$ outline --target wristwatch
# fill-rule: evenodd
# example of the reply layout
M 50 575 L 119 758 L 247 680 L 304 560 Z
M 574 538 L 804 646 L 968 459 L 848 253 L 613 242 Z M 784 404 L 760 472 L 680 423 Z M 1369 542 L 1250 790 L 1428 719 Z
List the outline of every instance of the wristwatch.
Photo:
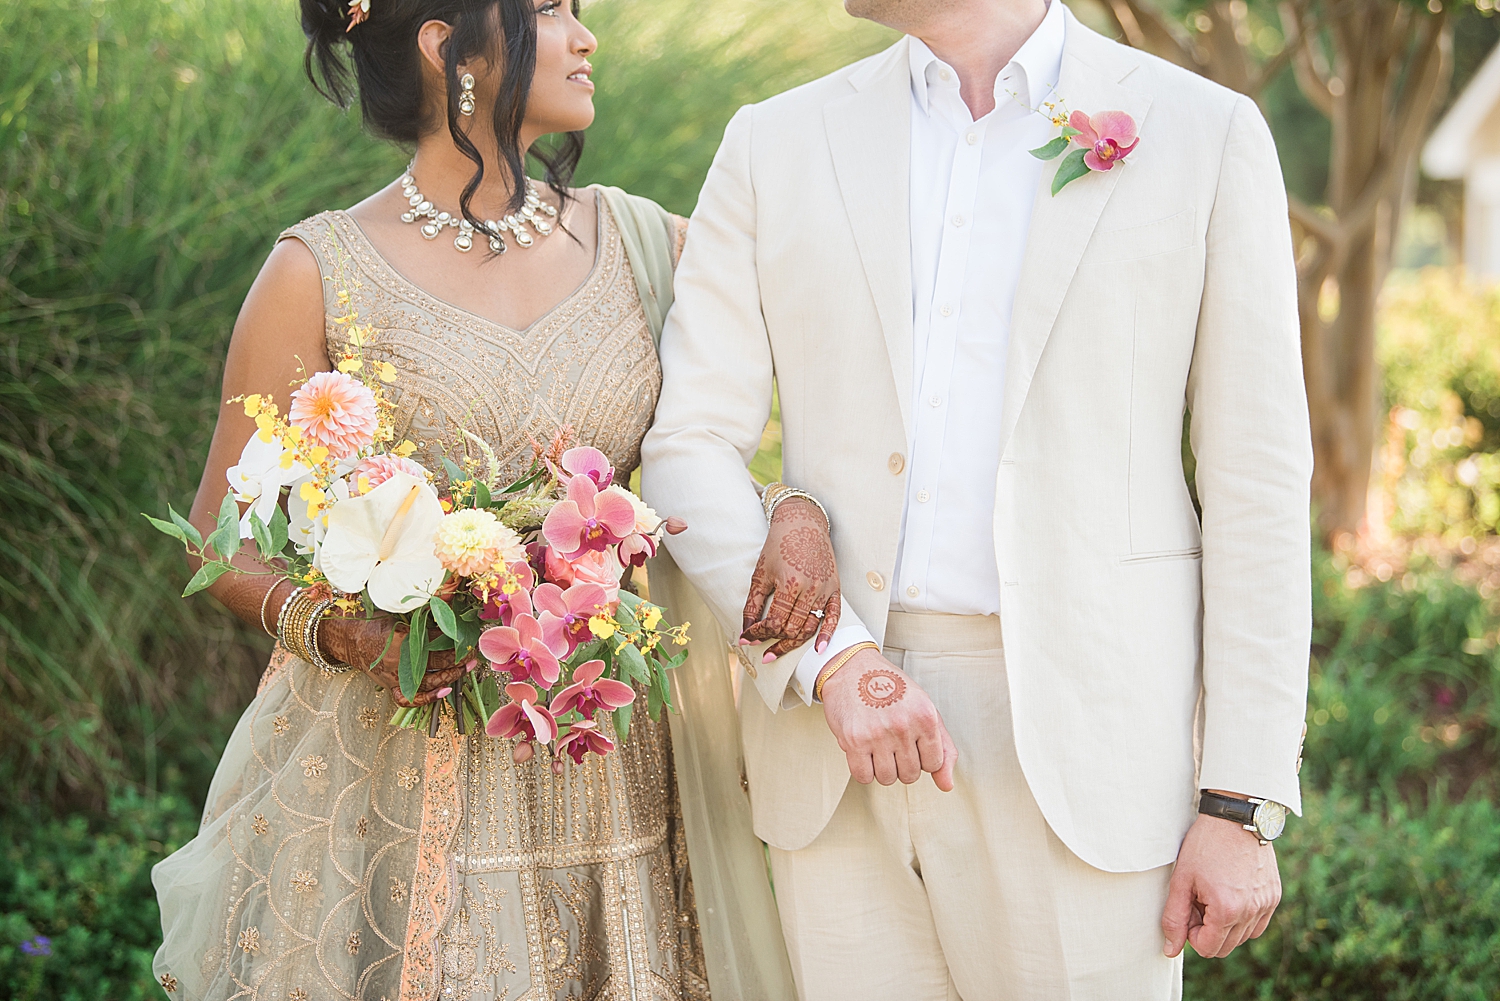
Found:
M 1200 795 L 1199 813 L 1232 821 L 1258 837 L 1263 845 L 1268 844 L 1277 839 L 1284 831 L 1289 810 L 1283 805 L 1274 801 L 1249 797 L 1229 796 L 1203 790 Z

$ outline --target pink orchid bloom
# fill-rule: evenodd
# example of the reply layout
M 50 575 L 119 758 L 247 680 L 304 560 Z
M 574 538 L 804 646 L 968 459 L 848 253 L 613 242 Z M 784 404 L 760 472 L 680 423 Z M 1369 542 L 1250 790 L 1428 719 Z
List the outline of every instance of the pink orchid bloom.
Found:
M 513 701 L 498 709 L 488 720 L 485 730 L 489 736 L 499 738 L 521 737 L 525 741 L 536 741 L 546 745 L 557 735 L 557 725 L 555 717 L 548 708 L 540 704 L 538 692 L 531 684 L 513 683 L 506 686 L 505 693 Z
M 647 560 L 655 557 L 657 549 L 657 542 L 654 536 L 637 532 L 628 537 L 619 544 L 617 551 L 618 558 L 622 565 L 644 566 Z
M 595 720 L 584 720 L 570 724 L 569 733 L 559 740 L 557 747 L 559 753 L 568 753 L 579 766 L 585 754 L 591 751 L 601 756 L 605 755 L 614 750 L 616 745 L 600 728 Z
M 502 625 L 512 625 L 516 614 L 528 614 L 533 612 L 533 604 L 531 600 L 531 591 L 536 585 L 536 575 L 528 563 L 517 561 L 509 566 L 510 573 L 515 576 L 518 589 L 510 594 L 499 591 L 492 592 L 487 603 L 480 609 L 479 618 L 485 621 L 499 620 Z
M 480 636 L 478 647 L 496 671 L 509 671 L 513 682 L 538 681 L 548 690 L 555 685 L 561 673 L 559 658 L 566 655 L 569 645 L 557 618 L 544 612 L 539 619 L 530 613 L 516 615 L 511 626 L 498 626 L 487 629 Z
M 544 583 L 536 588 L 531 598 L 538 611 L 554 616 L 558 619 L 569 645 L 569 654 L 581 644 L 593 638 L 589 628 L 589 620 L 596 615 L 608 611 L 609 607 L 604 589 L 596 584 L 588 583 L 578 583 L 565 590 L 552 583 Z
M 1139 142 L 1136 123 L 1130 115 L 1122 111 L 1108 111 L 1089 116 L 1080 111 L 1074 111 L 1068 124 L 1079 132 L 1071 139 L 1086 150 L 1084 161 L 1089 170 L 1106 172 L 1127 156 Z
M 588 476 L 578 474 L 568 481 L 566 499 L 555 504 L 547 515 L 541 532 L 549 544 L 570 561 L 589 551 L 601 551 L 616 544 L 634 532 L 636 518 L 634 509 L 629 500 L 615 492 L 600 492 Z
M 575 476 L 587 476 L 595 485 L 598 491 L 602 491 L 613 483 L 613 468 L 607 457 L 598 449 L 585 446 L 568 449 L 560 456 L 560 465 L 567 476 L 562 478 L 570 479 Z
M 584 663 L 573 672 L 573 684 L 563 689 L 552 701 L 551 708 L 554 716 L 561 716 L 570 711 L 577 710 L 585 719 L 592 720 L 596 711 L 601 709 L 612 710 L 635 702 L 636 694 L 629 684 L 602 677 L 605 667 L 604 661 L 595 659 Z
M 603 551 L 586 552 L 571 563 L 571 573 L 574 584 L 594 584 L 603 589 L 606 602 L 612 608 L 618 600 L 620 579 L 624 571 L 624 567 L 616 558 L 612 549 Z

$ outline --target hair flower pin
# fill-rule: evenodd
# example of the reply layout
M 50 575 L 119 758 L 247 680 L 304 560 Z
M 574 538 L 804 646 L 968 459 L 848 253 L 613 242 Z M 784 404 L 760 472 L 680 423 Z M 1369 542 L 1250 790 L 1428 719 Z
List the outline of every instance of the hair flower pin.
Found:
M 1028 151 L 1034 156 L 1045 161 L 1053 160 L 1073 147 L 1059 166 L 1051 186 L 1051 192 L 1054 196 L 1069 183 L 1092 172 L 1110 171 L 1131 153 L 1140 142 L 1136 123 L 1128 113 L 1121 111 L 1105 111 L 1091 116 L 1079 111 L 1068 114 L 1057 110 L 1058 104 L 1048 104 L 1049 118 L 1061 128 L 1061 135 L 1041 147 Z
M 349 4 L 349 23 L 346 29 L 346 33 L 369 18 L 371 6 L 371 0 L 352 0 Z

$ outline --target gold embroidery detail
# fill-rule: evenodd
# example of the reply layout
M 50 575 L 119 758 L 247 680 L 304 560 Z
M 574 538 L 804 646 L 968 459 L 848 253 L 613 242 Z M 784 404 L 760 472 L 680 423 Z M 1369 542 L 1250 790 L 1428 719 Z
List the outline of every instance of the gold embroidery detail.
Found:
M 260 949 L 260 933 L 257 927 L 253 926 L 240 931 L 237 941 L 237 947 L 246 953 L 258 953 Z
M 349 955 L 353 956 L 357 954 L 361 946 L 361 939 L 360 932 L 357 930 L 350 933 L 346 942 L 346 949 Z
M 269 829 L 269 824 L 263 813 L 256 813 L 252 819 L 251 828 L 254 834 L 258 836 L 265 835 Z
M 290 882 L 293 890 L 299 893 L 311 893 L 318 885 L 318 879 L 312 871 L 306 870 L 296 870 L 291 878 Z
M 392 902 L 402 902 L 406 899 L 407 886 L 405 882 L 397 877 L 392 876 L 390 879 L 390 898 Z
M 289 717 L 286 714 L 275 716 L 273 722 L 275 735 L 283 735 L 289 731 L 290 727 Z
M 174 976 L 169 973 L 163 973 L 158 978 L 158 982 L 165 991 L 169 993 L 175 993 L 178 988 L 178 982 Z
M 362 840 L 366 837 L 368 830 L 368 820 L 366 816 L 361 816 L 356 823 L 356 836 Z
M 300 759 L 299 764 L 302 768 L 305 776 L 311 778 L 321 778 L 328 767 L 323 755 L 310 755 Z
M 416 769 L 408 767 L 400 769 L 397 773 L 397 784 L 403 789 L 409 791 L 416 786 L 420 778 L 420 776 Z
M 361 725 L 364 729 L 371 730 L 375 729 L 379 723 L 379 714 L 375 708 L 367 706 L 360 709 L 358 717 Z
M 288 1001 L 309 1001 L 309 995 L 307 991 L 301 987 L 297 987 L 287 994 Z

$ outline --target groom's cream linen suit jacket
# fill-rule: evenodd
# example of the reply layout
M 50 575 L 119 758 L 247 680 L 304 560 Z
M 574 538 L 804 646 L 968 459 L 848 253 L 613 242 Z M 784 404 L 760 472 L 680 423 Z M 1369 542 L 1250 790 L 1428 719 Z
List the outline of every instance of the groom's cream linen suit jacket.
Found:
M 1058 95 L 1075 111 L 1126 110 L 1138 123 L 1142 141 L 1124 164 L 1050 194 L 1051 164 L 1036 194 L 1007 352 L 993 549 L 972 556 L 996 561 L 1017 754 L 1033 794 L 1054 832 L 1083 860 L 1106 871 L 1138 871 L 1172 862 L 1194 815 L 1196 789 L 1219 787 L 1300 807 L 1297 777 L 1310 630 L 1308 490 L 1311 461 L 1286 202 L 1272 137 L 1251 100 L 1087 30 L 1069 15 Z M 779 385 L 785 481 L 811 491 L 829 510 L 844 598 L 878 639 L 883 633 L 902 520 L 913 359 L 909 215 L 909 73 L 905 39 L 883 53 L 738 113 L 729 124 L 693 217 L 661 348 L 665 382 L 654 427 L 643 446 L 643 486 L 649 504 L 690 524 L 669 550 L 733 636 L 766 528 L 746 465 L 756 452 Z M 745 761 L 757 834 L 775 847 L 796 851 L 816 838 L 841 799 L 849 769 L 820 709 L 786 697 L 796 653 L 753 669 L 741 701 Z M 1202 526 L 1185 481 L 1180 451 L 1184 409 L 1189 410 Z

